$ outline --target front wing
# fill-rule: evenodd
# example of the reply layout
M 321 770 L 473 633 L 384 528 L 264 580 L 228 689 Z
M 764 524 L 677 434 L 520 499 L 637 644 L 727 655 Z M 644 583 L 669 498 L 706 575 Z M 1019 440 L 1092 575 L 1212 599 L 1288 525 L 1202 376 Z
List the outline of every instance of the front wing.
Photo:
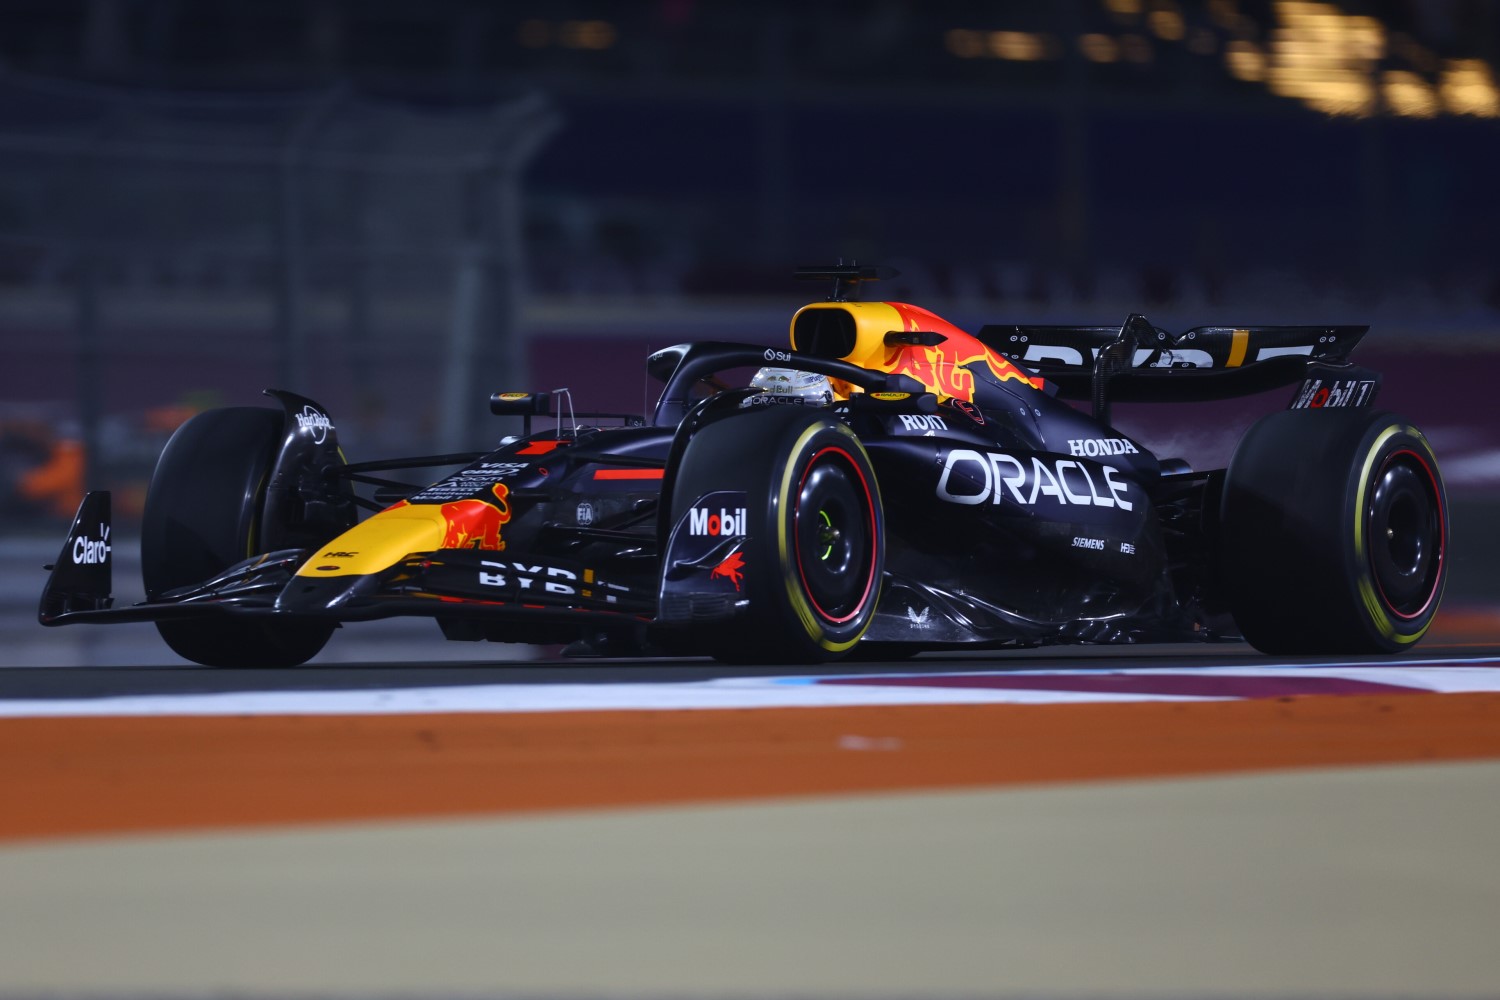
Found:
M 505 554 L 470 550 L 450 550 L 411 554 L 381 573 L 363 577 L 324 579 L 296 575 L 309 553 L 296 548 L 251 558 L 196 586 L 168 592 L 158 599 L 115 609 L 106 584 L 102 589 L 59 588 L 56 571 L 44 592 L 39 619 L 45 625 L 165 620 L 229 615 L 351 622 L 402 616 L 502 620 L 511 618 L 582 623 L 591 616 L 603 624 L 649 619 L 657 607 L 656 576 L 606 575 L 580 563 L 557 559 L 504 558 Z

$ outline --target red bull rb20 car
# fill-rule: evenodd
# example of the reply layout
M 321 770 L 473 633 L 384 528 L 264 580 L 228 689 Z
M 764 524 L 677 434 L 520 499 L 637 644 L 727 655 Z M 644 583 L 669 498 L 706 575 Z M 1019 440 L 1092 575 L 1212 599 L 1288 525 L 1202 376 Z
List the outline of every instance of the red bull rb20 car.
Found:
M 853 300 L 857 284 L 883 275 L 879 268 L 802 268 L 800 275 L 834 282 L 833 295 L 794 314 L 789 351 L 721 341 L 683 344 L 654 353 L 646 366 L 663 387 L 653 412 L 644 416 L 557 415 L 548 394 L 497 393 L 490 407 L 525 424 L 487 452 L 347 463 L 329 414 L 312 399 L 272 390 L 280 408 L 223 408 L 192 417 L 166 445 L 149 488 L 141 539 L 146 602 L 112 607 L 108 493 L 87 496 L 40 601 L 44 625 L 152 620 L 177 654 L 210 666 L 304 663 L 344 624 L 405 614 L 434 618 L 446 638 L 565 645 L 601 653 L 708 654 L 725 660 L 809 663 L 847 656 L 898 656 L 935 649 L 1242 638 L 1265 652 L 1393 653 L 1409 648 L 1425 634 L 1443 594 L 1449 519 L 1439 466 L 1424 435 L 1406 418 L 1373 408 L 1381 377 L 1348 361 L 1364 326 L 1200 327 L 1174 336 L 1133 314 L 1122 327 L 988 325 L 972 335 L 911 304 Z M 1122 433 L 1109 419 L 1113 401 L 1196 401 L 1254 393 L 1294 385 L 1289 405 L 1250 426 L 1225 469 L 1197 470 Z M 389 478 L 392 471 L 457 466 L 459 471 L 417 485 Z M 758 368 L 748 387 L 728 384 L 723 373 Z

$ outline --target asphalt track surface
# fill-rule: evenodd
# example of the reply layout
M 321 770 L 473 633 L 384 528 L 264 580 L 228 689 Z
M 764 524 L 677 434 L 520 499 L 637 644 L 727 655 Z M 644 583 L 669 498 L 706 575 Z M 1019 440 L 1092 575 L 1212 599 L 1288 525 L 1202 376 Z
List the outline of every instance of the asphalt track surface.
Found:
M 1272 661 L 1240 646 L 1147 647 L 929 657 L 816 671 L 724 667 L 704 661 L 487 662 L 491 646 L 457 647 L 470 662 L 355 662 L 276 670 L 212 671 L 155 659 L 91 667 L 12 665 L 0 674 L 0 997 L 180 997 L 1485 997 L 1500 988 L 1500 629 L 1492 613 L 1452 612 L 1414 654 L 1397 659 Z

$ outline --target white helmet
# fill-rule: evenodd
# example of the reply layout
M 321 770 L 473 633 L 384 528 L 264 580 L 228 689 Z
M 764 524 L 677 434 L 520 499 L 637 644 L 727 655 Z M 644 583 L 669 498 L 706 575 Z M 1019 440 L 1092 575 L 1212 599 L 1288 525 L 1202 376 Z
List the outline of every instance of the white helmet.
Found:
M 823 375 L 794 369 L 762 367 L 751 380 L 750 387 L 762 390 L 760 395 L 751 397 L 746 401 L 748 405 L 756 405 L 778 403 L 813 406 L 825 406 L 833 401 L 833 392 L 828 378 Z

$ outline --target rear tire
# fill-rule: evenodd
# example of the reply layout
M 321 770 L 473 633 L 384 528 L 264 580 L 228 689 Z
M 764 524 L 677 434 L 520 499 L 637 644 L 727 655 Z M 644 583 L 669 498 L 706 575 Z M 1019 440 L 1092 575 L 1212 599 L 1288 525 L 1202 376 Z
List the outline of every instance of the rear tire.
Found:
M 704 495 L 719 491 L 742 491 L 747 495 L 748 531 L 742 551 L 748 611 L 741 620 L 705 628 L 693 637 L 693 645 L 728 663 L 814 664 L 848 655 L 869 627 L 879 600 L 885 552 L 883 511 L 874 472 L 863 446 L 850 428 L 822 413 L 791 407 L 772 407 L 763 412 L 726 418 L 697 432 L 684 455 L 673 489 L 673 517 L 679 517 Z
M 1295 410 L 1274 414 L 1254 424 L 1238 445 L 1226 475 L 1221 516 L 1221 573 L 1234 619 L 1247 641 L 1266 653 L 1392 653 L 1411 648 L 1426 632 L 1439 605 L 1446 579 L 1449 526 L 1445 492 L 1434 454 L 1420 431 L 1398 415 L 1360 410 Z
M 245 407 L 210 410 L 192 417 L 173 434 L 157 463 L 147 494 L 142 525 L 142 573 L 148 600 L 159 600 L 167 591 L 204 582 L 232 565 L 267 550 L 261 545 L 267 480 L 283 436 L 284 414 L 270 409 Z M 214 667 L 291 667 L 306 662 L 326 644 L 334 628 L 332 624 L 247 621 L 226 616 L 209 619 L 176 619 L 155 623 L 170 649 L 188 660 Z

